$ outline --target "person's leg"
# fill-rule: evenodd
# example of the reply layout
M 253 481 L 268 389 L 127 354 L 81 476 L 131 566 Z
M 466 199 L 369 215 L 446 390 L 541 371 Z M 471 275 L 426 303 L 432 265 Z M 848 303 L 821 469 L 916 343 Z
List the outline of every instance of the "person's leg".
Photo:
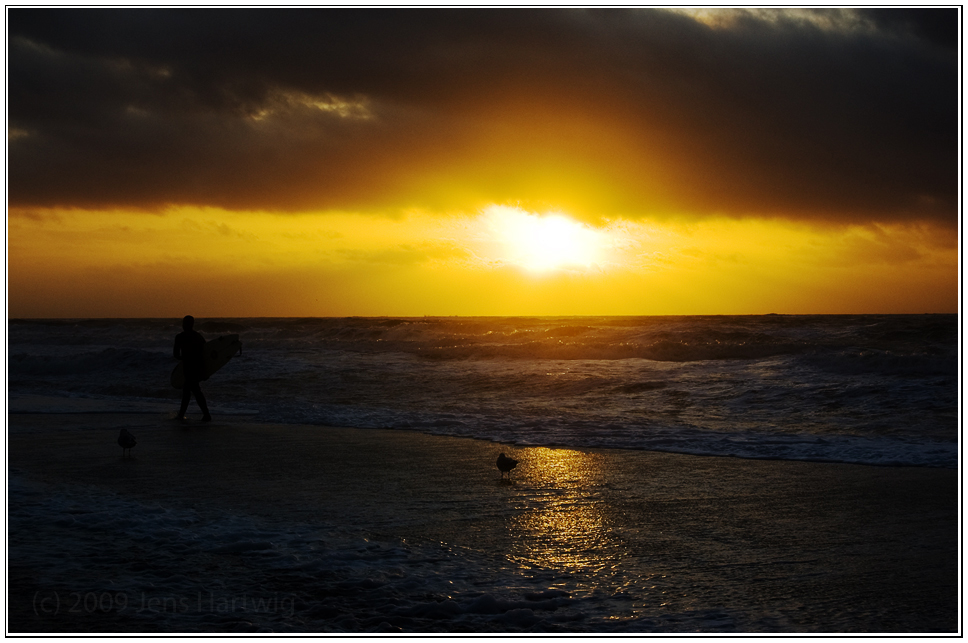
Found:
M 209 421 L 212 419 L 208 409 L 205 397 L 201 390 L 199 383 L 195 381 L 193 391 L 196 400 L 203 413 L 202 421 Z
M 185 415 L 191 398 L 192 392 L 191 384 L 187 380 L 183 386 L 183 394 L 181 404 L 177 418 L 183 421 L 186 417 Z M 197 388 L 197 383 L 195 385 Z

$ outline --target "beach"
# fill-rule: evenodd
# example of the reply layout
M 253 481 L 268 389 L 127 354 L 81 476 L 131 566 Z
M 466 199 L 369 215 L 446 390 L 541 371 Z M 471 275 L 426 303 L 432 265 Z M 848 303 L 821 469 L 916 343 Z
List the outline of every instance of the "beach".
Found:
M 656 632 L 953 633 L 959 631 L 958 472 L 952 469 L 725 458 L 632 450 L 510 446 L 484 440 L 403 431 L 257 423 L 250 417 L 217 416 L 212 424 L 173 422 L 165 412 L 105 413 L 94 407 L 58 413 L 8 414 L 8 633 L 45 632 Z M 494 462 L 501 451 L 521 462 L 503 482 Z M 123 426 L 138 438 L 131 457 L 123 457 L 116 437 Z
M 964 343 L 959 95 L 964 7 L 918 6 L 721 6 L 405 7 L 166 7 L 8 6 L 7 116 L 6 529 L 7 635 L 24 635 L 580 636 L 963 636 L 962 536 Z

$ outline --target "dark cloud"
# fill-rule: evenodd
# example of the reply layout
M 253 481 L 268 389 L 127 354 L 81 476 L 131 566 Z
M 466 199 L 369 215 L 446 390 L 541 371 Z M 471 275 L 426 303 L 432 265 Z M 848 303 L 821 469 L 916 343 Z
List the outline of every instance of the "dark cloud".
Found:
M 917 8 L 858 9 L 858 13 L 874 23 L 878 28 L 903 35 L 908 34 L 918 38 L 923 38 L 935 44 L 952 50 L 957 47 L 959 18 L 957 9 Z
M 812 21 L 795 12 L 736 13 L 733 20 L 712 26 L 686 15 L 661 10 L 389 9 L 8 9 L 9 198 L 12 205 L 120 205 L 150 208 L 170 203 L 270 209 L 365 208 L 393 205 L 457 208 L 491 200 L 569 205 L 599 214 L 710 213 L 801 216 L 855 220 L 924 218 L 954 222 L 957 208 L 957 9 L 815 10 Z

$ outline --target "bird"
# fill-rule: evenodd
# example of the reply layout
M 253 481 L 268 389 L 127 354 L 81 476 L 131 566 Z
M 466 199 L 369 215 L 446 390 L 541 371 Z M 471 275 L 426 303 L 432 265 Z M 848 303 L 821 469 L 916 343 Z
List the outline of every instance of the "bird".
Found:
M 502 473 L 502 480 L 504 476 L 504 472 L 508 474 L 508 479 L 510 479 L 510 471 L 518 465 L 518 461 L 508 457 L 502 452 L 498 457 L 496 462 L 497 466 Z
M 134 447 L 137 444 L 134 436 L 126 429 L 122 428 L 117 441 L 122 448 L 122 456 L 123 458 L 126 450 L 130 456 L 130 449 Z

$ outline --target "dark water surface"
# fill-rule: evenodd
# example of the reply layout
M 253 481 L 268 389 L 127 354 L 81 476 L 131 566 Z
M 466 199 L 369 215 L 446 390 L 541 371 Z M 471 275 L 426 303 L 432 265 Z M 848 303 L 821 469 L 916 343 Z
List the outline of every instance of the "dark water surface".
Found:
M 442 435 L 474 437 L 521 445 L 625 448 L 739 457 L 955 468 L 958 460 L 957 315 L 772 316 L 688 317 L 199 319 L 199 330 L 208 338 L 237 332 L 244 351 L 204 385 L 210 404 L 221 408 L 255 410 L 264 421 L 355 427 L 412 429 Z M 9 325 L 9 391 L 143 401 L 177 400 L 179 394 L 168 386 L 173 336 L 180 330 L 178 320 L 10 320 Z

